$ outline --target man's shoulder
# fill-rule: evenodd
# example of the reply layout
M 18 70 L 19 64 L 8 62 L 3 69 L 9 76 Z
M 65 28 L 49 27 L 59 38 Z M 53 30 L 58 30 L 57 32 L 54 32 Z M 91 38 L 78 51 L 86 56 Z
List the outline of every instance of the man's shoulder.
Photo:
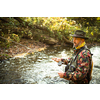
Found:
M 91 53 L 89 49 L 85 49 L 81 51 L 78 56 L 81 57 L 91 56 Z

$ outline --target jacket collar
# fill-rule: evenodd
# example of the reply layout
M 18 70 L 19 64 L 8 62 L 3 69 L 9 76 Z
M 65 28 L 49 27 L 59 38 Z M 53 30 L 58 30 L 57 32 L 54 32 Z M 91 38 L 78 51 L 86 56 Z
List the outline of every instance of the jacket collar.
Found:
M 86 43 L 84 41 L 82 44 L 75 48 L 76 50 L 82 48 L 80 47 L 84 47 Z
M 80 49 L 87 48 L 87 46 L 83 44 L 84 45 L 79 46 L 81 47 L 77 49 L 75 47 L 74 51 L 75 56 L 76 55 Z

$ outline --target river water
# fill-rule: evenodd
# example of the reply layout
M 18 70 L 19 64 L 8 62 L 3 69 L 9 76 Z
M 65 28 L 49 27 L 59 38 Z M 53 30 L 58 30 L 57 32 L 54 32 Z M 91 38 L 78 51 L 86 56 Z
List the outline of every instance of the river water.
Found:
M 68 81 L 64 79 L 59 77 L 58 74 L 59 71 L 64 71 L 65 65 L 59 66 L 58 66 L 57 62 L 53 61 L 52 58 L 54 57 L 63 58 L 67 58 L 71 57 L 73 51 L 72 48 L 66 47 L 49 47 L 45 50 L 40 52 L 38 52 L 33 55 L 29 55 L 25 57 L 16 58 L 14 57 L 4 61 L 0 62 L 0 84 L 66 84 L 70 83 Z M 93 70 L 92 79 L 90 83 L 91 84 L 100 84 L 100 51 L 100 46 L 96 46 L 96 47 L 89 48 L 93 54 L 93 58 L 94 66 Z

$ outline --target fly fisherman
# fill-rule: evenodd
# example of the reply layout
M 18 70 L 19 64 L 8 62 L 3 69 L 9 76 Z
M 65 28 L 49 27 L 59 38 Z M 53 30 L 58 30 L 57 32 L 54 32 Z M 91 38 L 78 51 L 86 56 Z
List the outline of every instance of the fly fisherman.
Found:
M 86 37 L 85 36 L 86 33 L 85 32 L 80 30 L 76 30 L 75 34 L 71 36 L 73 37 L 73 43 L 74 49 L 75 47 L 74 53 L 72 58 L 66 59 L 53 58 L 51 59 L 59 63 L 60 61 L 60 63 L 62 62 L 67 65 L 65 68 L 65 72 L 59 71 L 58 73 L 61 79 L 62 78 L 69 80 L 69 84 L 89 84 L 89 83 L 91 79 L 91 75 L 93 66 L 92 59 L 92 55 L 90 51 L 86 46 L 85 39 L 89 39 Z

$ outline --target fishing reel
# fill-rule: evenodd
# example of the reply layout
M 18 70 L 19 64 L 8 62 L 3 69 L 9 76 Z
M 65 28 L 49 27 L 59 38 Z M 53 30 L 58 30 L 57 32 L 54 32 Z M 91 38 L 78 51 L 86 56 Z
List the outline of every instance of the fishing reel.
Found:
M 64 63 L 61 61 L 60 61 L 58 62 L 58 66 L 60 66 Z
M 65 72 L 69 71 L 70 72 L 76 71 L 74 70 L 76 69 L 74 65 L 70 65 L 69 62 L 65 67 Z M 65 62 L 60 61 L 58 62 L 58 66 L 60 66 Z

